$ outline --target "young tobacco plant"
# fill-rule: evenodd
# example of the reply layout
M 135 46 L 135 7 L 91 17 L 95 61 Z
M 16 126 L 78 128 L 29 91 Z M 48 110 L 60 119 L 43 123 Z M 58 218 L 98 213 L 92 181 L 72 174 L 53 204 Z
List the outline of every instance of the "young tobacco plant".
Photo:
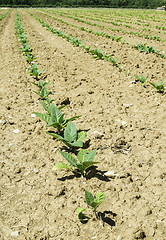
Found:
M 31 64 L 36 58 L 37 60 L 37 58 L 33 56 L 30 52 L 25 52 L 24 56 L 27 62 Z
M 162 92 L 164 92 L 164 85 L 163 84 L 164 80 L 162 80 L 159 85 L 153 82 L 153 83 L 149 81 L 149 82 L 153 87 L 157 89 L 157 91 L 161 93 Z
M 68 153 L 66 152 L 60 151 L 61 155 L 66 159 L 69 164 L 63 163 L 65 162 L 60 162 L 53 167 L 53 170 L 57 170 L 65 168 L 66 169 L 70 170 L 74 172 L 79 173 L 83 176 L 84 176 L 85 170 L 94 165 L 100 163 L 98 162 L 93 162 L 94 156 L 95 158 L 96 150 L 96 149 L 89 152 L 89 151 L 85 149 L 82 149 L 78 152 L 77 157 L 78 161 L 72 156 Z
M 38 83 L 32 82 L 30 82 L 39 88 L 42 89 L 44 87 L 45 87 L 51 83 L 49 82 L 42 82 L 42 80 L 39 80 Z
M 105 194 L 102 192 L 98 192 L 96 193 L 96 197 L 93 196 L 92 193 L 91 193 L 86 190 L 85 191 L 85 199 L 88 205 L 89 206 L 93 208 L 93 212 L 94 212 L 96 217 L 99 218 L 100 218 L 100 217 L 99 213 L 96 212 L 97 207 L 103 202 L 105 198 Z M 87 210 L 82 208 L 78 207 L 80 208 L 77 208 L 77 214 L 80 221 L 80 222 L 84 223 L 88 221 L 88 217 L 83 213 Z
M 40 92 L 38 92 L 34 90 L 32 91 L 34 92 L 40 96 L 42 100 L 46 100 L 48 96 L 50 93 L 45 87 L 42 87 Z
M 145 83 L 148 77 L 148 74 L 146 77 L 142 76 L 135 75 L 136 79 L 140 81 L 142 86 L 145 86 Z
M 94 212 L 96 212 L 97 207 L 103 202 L 105 198 L 105 194 L 102 192 L 97 192 L 96 194 L 96 198 L 91 194 L 93 193 L 91 193 L 86 190 L 85 191 L 85 199 L 89 207 L 90 206 L 92 207 Z
M 60 141 L 61 141 L 70 148 L 77 147 L 77 148 L 79 147 L 83 147 L 83 142 L 81 140 L 85 139 L 87 136 L 86 132 L 85 131 L 77 132 L 77 130 L 73 122 L 71 122 L 65 127 L 64 132 L 64 137 L 63 137 L 60 135 L 53 132 L 47 131 L 49 132 L 45 132 L 47 133 Z
M 67 124 L 75 119 L 81 117 L 79 116 L 75 116 L 71 118 L 67 119 L 64 119 L 64 112 L 63 114 L 60 110 L 65 106 L 59 107 L 61 108 L 56 108 L 54 104 L 55 103 L 50 103 L 48 107 L 47 104 L 43 103 L 42 104 L 42 105 L 47 112 L 47 113 L 44 114 L 35 112 L 34 114 L 38 117 L 46 122 L 46 127 L 53 127 L 58 129 L 58 131 L 59 131 L 67 126 Z
M 42 69 L 38 70 L 37 63 L 33 64 L 32 63 L 31 67 L 28 68 L 30 75 L 33 75 L 38 81 L 38 78 L 41 74 L 43 70 Z

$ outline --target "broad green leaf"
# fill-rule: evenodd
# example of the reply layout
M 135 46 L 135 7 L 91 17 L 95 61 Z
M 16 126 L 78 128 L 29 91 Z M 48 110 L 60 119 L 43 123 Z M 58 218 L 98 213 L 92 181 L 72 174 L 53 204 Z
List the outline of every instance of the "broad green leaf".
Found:
M 50 121 L 52 122 L 50 122 L 44 126 L 47 127 L 53 127 L 58 129 L 59 131 L 61 128 L 61 127 L 58 123 L 54 122 Z
M 87 133 L 84 131 L 82 131 L 78 133 L 78 140 L 82 140 L 86 138 L 87 137 Z
M 68 161 L 68 163 L 75 167 L 77 167 L 77 163 L 76 159 L 69 154 L 70 153 L 60 151 L 61 155 Z
M 50 103 L 49 107 L 48 108 L 49 111 L 48 111 L 51 115 L 51 113 L 55 107 L 54 103 Z
M 72 167 L 69 165 L 62 162 L 57 163 L 52 169 L 55 170 L 59 170 L 64 168 L 69 170 L 73 171 Z
M 57 108 L 54 106 L 53 108 L 52 106 L 51 113 L 51 117 L 52 123 L 55 122 L 55 123 L 59 123 L 59 119 L 62 115 L 61 111 Z
M 77 163 L 77 167 L 81 173 L 82 175 L 84 172 L 84 171 L 95 164 L 99 163 L 98 162 L 94 162 L 88 161 L 90 162 Z
M 41 90 L 41 96 L 42 98 L 46 98 L 49 94 L 49 92 L 44 86 Z
M 96 150 L 92 150 L 90 153 L 86 154 L 85 159 L 84 157 L 84 161 L 93 161 L 94 158 L 96 154 L 96 151 L 98 150 L 94 149 Z
M 89 161 L 87 162 L 83 162 L 83 167 L 84 171 L 90 167 L 94 165 L 99 163 L 100 162 L 95 162 Z
M 94 200 L 94 198 L 92 194 L 86 190 L 85 191 L 85 199 L 88 205 L 91 206 L 91 204 Z
M 93 207 L 94 211 L 95 211 L 100 204 L 101 203 L 97 202 L 93 201 L 94 202 L 91 202 L 90 206 Z
M 79 140 L 73 143 L 70 143 L 70 146 L 75 147 L 83 147 L 83 142 Z
M 66 127 L 64 131 L 64 136 L 65 140 L 66 140 L 71 143 L 75 141 L 77 137 L 77 131 L 75 126 L 73 122 L 70 122 Z
M 96 195 L 95 202 L 99 202 L 102 203 L 103 202 L 105 198 L 105 194 L 102 192 L 97 192 Z
M 50 116 L 49 115 L 40 113 L 34 112 L 35 115 L 46 122 L 47 123 L 51 122 L 50 121 Z
M 59 125 L 60 124 L 63 124 L 64 120 L 64 113 L 62 114 L 61 115 L 58 120 Z
M 82 149 L 78 152 L 77 157 L 80 163 L 84 162 L 84 159 L 87 154 L 88 153 L 90 152 L 86 149 Z
M 47 131 L 46 133 L 59 140 L 63 141 L 65 139 L 63 137 L 53 132 L 51 132 Z
M 95 211 L 99 205 L 103 202 L 105 198 L 105 194 L 101 192 L 98 192 L 96 195 L 96 197 L 92 203 L 91 204 L 91 205 L 94 209 Z
M 69 119 L 66 119 L 65 121 L 65 125 L 66 125 L 70 122 L 82 116 L 75 116 Z

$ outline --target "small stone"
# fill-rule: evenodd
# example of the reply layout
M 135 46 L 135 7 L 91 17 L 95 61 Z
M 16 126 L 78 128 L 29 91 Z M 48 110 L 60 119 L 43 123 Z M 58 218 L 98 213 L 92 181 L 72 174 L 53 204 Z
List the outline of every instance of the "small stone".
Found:
M 19 133 L 21 131 L 19 129 L 15 129 L 14 131 L 13 129 L 13 133 Z
M 18 236 L 19 234 L 19 232 L 17 231 L 13 231 L 15 232 L 11 232 L 11 236 Z
M 122 122 L 123 127 L 124 125 L 127 126 L 128 125 L 127 122 L 123 121 Z
M 105 176 L 110 177 L 115 177 L 119 175 L 120 174 L 115 174 L 114 171 L 106 171 L 108 172 L 104 173 Z
M 35 172 L 36 174 L 40 171 L 36 168 L 34 168 L 33 172 L 34 170 L 34 174 Z
M 101 139 L 103 135 L 103 134 L 97 131 L 95 131 L 92 133 L 96 135 L 96 138 Z
M 54 152 L 55 154 L 58 149 L 58 147 L 54 149 Z

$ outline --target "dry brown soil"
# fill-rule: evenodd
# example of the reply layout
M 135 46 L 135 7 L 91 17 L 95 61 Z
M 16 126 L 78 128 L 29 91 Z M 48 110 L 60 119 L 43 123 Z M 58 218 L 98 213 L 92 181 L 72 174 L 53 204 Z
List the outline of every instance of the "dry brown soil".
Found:
M 55 100 L 55 104 L 59 106 L 65 102 L 69 103 L 64 110 L 66 118 L 76 115 L 83 115 L 74 122 L 79 130 L 87 130 L 89 149 L 98 149 L 94 160 L 100 162 L 97 168 L 90 171 L 85 178 L 77 177 L 70 172 L 64 170 L 53 172 L 52 167 L 58 162 L 63 160 L 59 152 L 63 144 L 52 139 L 45 131 L 44 122 L 33 116 L 33 112 L 44 112 L 38 97 L 32 90 L 38 90 L 31 83 L 34 79 L 27 72 L 28 65 L 19 49 L 21 46 L 16 36 L 15 28 L 16 10 L 12 10 L 0 23 L 0 77 L 1 81 L 0 92 L 1 105 L 0 118 L 1 148 L 0 197 L 0 239 L 5 240 L 15 239 L 22 240 L 44 239 L 57 240 L 88 240 L 92 239 L 113 240 L 132 240 L 136 239 L 159 240 L 165 240 L 165 202 L 166 196 L 164 191 L 166 182 L 165 171 L 166 147 L 166 94 L 158 93 L 148 82 L 144 88 L 139 82 L 133 82 L 136 74 L 149 75 L 148 79 L 159 83 L 162 79 L 166 80 L 166 60 L 151 54 L 142 54 L 128 46 L 68 27 L 50 18 L 38 13 L 35 13 L 53 27 L 79 38 L 91 46 L 97 45 L 100 50 L 104 47 L 108 54 L 114 52 L 114 57 L 120 57 L 118 64 L 123 67 L 122 71 L 105 61 L 94 59 L 92 56 L 63 39 L 54 35 L 41 26 L 36 20 L 23 10 L 19 10 L 22 20 L 22 24 L 30 42 L 33 53 L 37 58 L 38 66 L 43 69 L 42 79 L 50 81 L 48 88 L 51 92 L 51 98 Z M 103 221 L 95 218 L 85 202 L 84 191 L 85 189 L 95 194 L 100 191 L 104 192 L 106 196 L 105 201 L 97 208 L 103 214 Z M 86 208 L 90 218 L 86 225 L 79 222 L 76 211 L 77 207 Z M 112 175 L 107 177 L 103 174 L 108 171 L 112 171 Z M 162 43 L 163 51 L 166 46 Z M 127 75 L 125 70 L 129 70 Z

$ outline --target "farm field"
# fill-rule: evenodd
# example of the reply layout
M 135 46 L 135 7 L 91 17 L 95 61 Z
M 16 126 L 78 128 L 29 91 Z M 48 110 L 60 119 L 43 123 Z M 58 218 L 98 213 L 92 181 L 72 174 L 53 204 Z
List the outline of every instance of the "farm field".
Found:
M 165 28 L 166 12 L 150 10 L 94 9 L 62 9 L 24 9 L 0 10 L 0 77 L 1 81 L 0 94 L 1 103 L 0 122 L 1 143 L 0 180 L 0 239 L 5 240 L 15 239 L 40 240 L 48 239 L 53 240 L 88 240 L 92 239 L 113 240 L 132 240 L 136 239 L 159 240 L 165 239 L 165 197 L 166 125 L 166 26 Z M 87 134 L 84 147 L 90 151 L 97 149 L 94 161 L 99 163 L 89 169 L 83 178 L 65 169 L 55 171 L 51 169 L 61 161 L 66 162 L 59 150 L 67 151 L 62 142 L 56 140 L 45 131 L 55 129 L 45 127 L 45 122 L 35 115 L 34 112 L 44 113 L 44 109 L 40 103 L 41 99 L 33 90 L 38 91 L 37 87 L 31 83 L 37 80 L 29 72 L 30 65 L 24 56 L 24 52 L 19 50 L 22 46 L 16 31 L 16 20 L 19 14 L 32 54 L 36 57 L 34 61 L 42 72 L 38 79 L 51 82 L 47 87 L 50 92 L 49 97 L 53 99 L 56 107 L 67 106 L 60 111 L 65 112 L 65 118 L 70 118 L 74 116 L 82 116 L 73 121 L 78 130 L 84 130 Z M 84 189 L 95 195 L 98 191 L 105 193 L 105 199 L 98 208 L 101 218 L 97 219 L 85 201 Z M 90 217 L 86 223 L 80 222 L 77 215 L 77 207 L 88 209 L 84 212 Z M 160 92 L 148 82 L 159 84 L 163 79 L 164 88 Z M 147 81 L 141 82 L 142 76 Z

